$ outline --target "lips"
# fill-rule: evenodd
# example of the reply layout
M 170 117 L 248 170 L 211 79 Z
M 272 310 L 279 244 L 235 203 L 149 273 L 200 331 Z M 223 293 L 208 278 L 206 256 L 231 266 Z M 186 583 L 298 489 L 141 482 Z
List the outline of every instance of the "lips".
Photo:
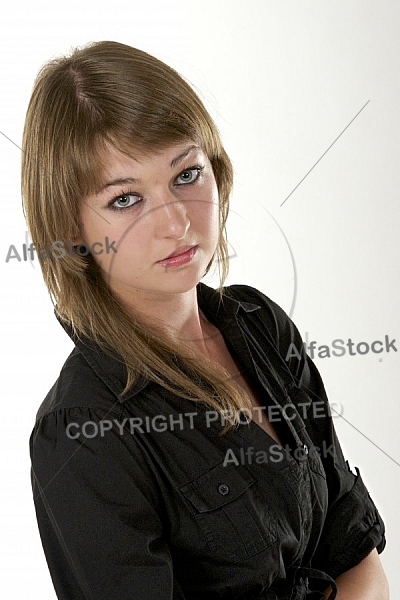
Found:
M 172 253 L 168 256 L 164 258 L 157 262 L 159 262 L 164 261 L 169 259 L 180 255 L 185 253 L 192 248 L 196 247 L 195 246 L 195 245 L 190 246 L 186 245 L 187 246 L 182 246 L 178 248 Z

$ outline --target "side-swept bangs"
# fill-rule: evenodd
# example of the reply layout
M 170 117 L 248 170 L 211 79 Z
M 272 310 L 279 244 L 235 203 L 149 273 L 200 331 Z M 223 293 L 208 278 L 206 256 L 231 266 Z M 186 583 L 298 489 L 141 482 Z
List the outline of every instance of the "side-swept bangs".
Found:
M 175 70 L 145 52 L 114 42 L 102 42 L 89 45 L 69 56 L 49 61 L 39 73 L 28 109 L 24 138 L 23 183 L 29 190 L 41 190 L 37 200 L 48 235 L 56 239 L 70 235 L 62 226 L 67 221 L 74 231 L 78 230 L 78 206 L 81 199 L 95 191 L 105 167 L 104 161 L 105 151 L 109 146 L 132 157 L 137 153 L 151 155 L 175 144 L 190 140 L 200 146 L 211 162 L 222 202 L 229 193 L 232 183 L 231 164 L 223 149 L 216 126 L 194 91 Z M 51 240 L 40 240 L 43 244 Z

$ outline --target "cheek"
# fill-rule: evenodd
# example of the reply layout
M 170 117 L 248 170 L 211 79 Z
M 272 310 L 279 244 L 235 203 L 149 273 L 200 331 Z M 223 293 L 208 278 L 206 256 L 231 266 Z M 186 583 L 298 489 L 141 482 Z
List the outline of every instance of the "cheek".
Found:
M 135 219 L 126 214 L 122 215 L 99 212 L 87 205 L 82 208 L 81 217 L 81 230 L 85 243 L 90 247 L 92 256 L 99 266 L 105 277 L 122 281 L 128 275 L 141 270 L 144 263 L 146 248 L 148 253 L 148 243 L 146 246 L 146 229 L 140 220 L 135 226 Z
M 212 226 L 216 220 L 218 223 L 219 213 L 219 201 L 218 190 L 215 181 L 209 181 L 202 189 L 198 197 L 201 202 L 195 203 L 195 210 L 199 218 L 203 219 L 204 223 Z
M 104 243 L 105 238 L 109 233 L 109 225 L 105 219 L 97 213 L 95 209 L 90 207 L 90 205 L 86 204 L 81 211 L 81 216 L 80 220 L 81 224 L 81 232 L 85 242 L 91 246 L 97 242 Z
M 124 239 L 119 245 L 115 244 L 116 252 L 111 251 L 95 258 L 109 283 L 116 282 L 125 283 L 134 282 L 136 278 L 140 278 L 143 274 L 146 266 L 146 257 L 141 249 L 135 245 L 130 243 L 130 239 Z
M 117 252 L 111 256 L 106 258 L 107 262 L 105 264 L 110 275 L 117 279 L 122 280 L 127 277 L 132 277 L 135 273 L 139 275 L 147 261 L 151 260 L 151 254 L 152 248 L 149 242 L 149 238 L 148 227 L 142 226 L 146 223 L 132 224 L 127 225 L 126 222 L 122 227 L 114 228 L 114 237 L 117 241 L 116 246 Z
M 218 228 L 219 226 L 219 203 L 218 194 L 216 193 L 208 207 L 208 214 L 209 222 L 211 227 Z

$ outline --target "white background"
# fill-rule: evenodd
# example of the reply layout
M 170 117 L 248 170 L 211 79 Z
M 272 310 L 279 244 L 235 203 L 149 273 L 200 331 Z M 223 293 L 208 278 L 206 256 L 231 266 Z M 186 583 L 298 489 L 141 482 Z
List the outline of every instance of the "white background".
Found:
M 1 471 L 0 596 L 9 600 L 32 598 L 52 600 L 55 596 L 39 538 L 30 485 L 28 440 L 39 405 L 52 385 L 73 345 L 55 319 L 38 267 L 15 260 L 5 261 L 10 244 L 22 248 L 26 231 L 20 203 L 19 148 L 24 119 L 33 81 L 40 66 L 48 59 L 90 41 L 108 39 L 133 45 L 154 55 L 175 68 L 193 84 L 216 121 L 234 165 L 236 177 L 228 232 L 233 254 L 229 282 L 254 285 L 280 304 L 292 317 L 304 338 L 329 346 L 336 339 L 358 343 L 395 338 L 399 350 L 399 230 L 400 82 L 400 4 L 393 0 L 334 1 L 188 0 L 155 0 L 103 3 L 80 0 L 58 5 L 52 1 L 32 2 L 22 1 L 2 7 L 0 47 L 1 78 L 0 129 L 12 142 L 0 135 L 1 194 L 4 215 L 0 223 L 0 260 L 3 285 L 1 320 L 2 325 L 3 405 L 0 442 Z M 344 452 L 351 465 L 359 467 L 365 482 L 386 523 L 388 544 L 381 557 L 395 598 L 400 587 L 398 564 L 400 524 L 398 496 L 400 490 L 399 407 L 399 351 L 314 359 L 322 375 L 331 401 L 342 403 L 343 418 L 334 419 Z M 284 201 L 326 151 L 328 151 L 288 199 Z M 330 146 L 358 113 L 358 115 L 329 150 Z

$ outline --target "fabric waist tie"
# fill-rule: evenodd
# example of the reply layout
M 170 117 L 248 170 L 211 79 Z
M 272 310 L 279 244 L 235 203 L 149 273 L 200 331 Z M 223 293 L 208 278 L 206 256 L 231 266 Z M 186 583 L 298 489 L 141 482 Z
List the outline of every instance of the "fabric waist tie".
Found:
M 304 581 L 307 589 L 307 591 L 313 591 L 308 589 L 308 585 L 310 580 L 315 579 L 321 581 L 325 581 L 326 583 L 331 585 L 332 591 L 329 596 L 327 600 L 335 600 L 337 593 L 337 587 L 333 578 L 329 575 L 323 571 L 317 569 L 304 567 L 300 567 L 297 571 L 296 575 L 299 574 L 300 579 Z
M 314 580 L 326 582 L 326 588 L 330 584 L 332 591 L 327 600 L 335 600 L 337 593 L 337 587 L 335 582 L 330 575 L 320 570 L 308 567 L 294 567 L 287 569 L 287 577 L 286 582 L 290 584 L 290 589 L 286 588 L 284 580 L 282 583 L 284 587 L 279 589 L 273 585 L 270 589 L 260 595 L 260 600 L 307 600 L 308 593 L 312 594 L 313 590 L 308 586 Z

